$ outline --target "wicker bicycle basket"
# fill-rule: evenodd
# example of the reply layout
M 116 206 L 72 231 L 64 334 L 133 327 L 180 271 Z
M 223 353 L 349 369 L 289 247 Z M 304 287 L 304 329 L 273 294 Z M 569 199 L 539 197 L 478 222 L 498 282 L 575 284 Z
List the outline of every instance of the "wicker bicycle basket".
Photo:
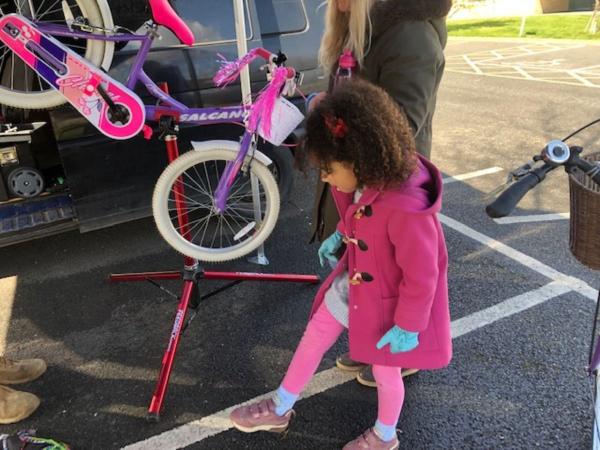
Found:
M 570 194 L 570 249 L 574 256 L 583 264 L 593 269 L 600 270 L 600 187 L 581 171 L 577 171 L 569 176 Z M 586 155 L 585 159 L 591 162 L 600 161 L 600 152 Z

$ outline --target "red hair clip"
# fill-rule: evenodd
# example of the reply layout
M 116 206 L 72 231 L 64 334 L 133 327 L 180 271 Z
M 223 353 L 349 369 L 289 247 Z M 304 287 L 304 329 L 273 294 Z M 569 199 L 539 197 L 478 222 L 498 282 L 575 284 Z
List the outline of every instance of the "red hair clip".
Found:
M 332 134 L 336 138 L 342 138 L 346 135 L 348 131 L 348 127 L 345 123 L 342 118 L 336 118 L 329 116 L 331 117 L 325 117 L 325 123 L 328 128 Z

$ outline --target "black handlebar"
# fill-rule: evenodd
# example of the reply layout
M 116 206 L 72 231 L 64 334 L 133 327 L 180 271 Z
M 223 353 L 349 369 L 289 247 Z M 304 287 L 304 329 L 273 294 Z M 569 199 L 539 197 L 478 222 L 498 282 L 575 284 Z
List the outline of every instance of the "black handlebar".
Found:
M 553 140 L 546 147 L 541 154 L 534 157 L 534 161 L 544 161 L 543 165 L 522 175 L 522 169 L 531 169 L 529 164 L 524 166 L 517 171 L 512 173 L 513 178 L 519 178 L 514 184 L 510 185 L 495 201 L 486 207 L 486 211 L 489 216 L 493 218 L 500 218 L 509 215 L 526 193 L 538 184 L 545 179 L 546 174 L 557 167 L 563 166 L 569 174 L 575 169 L 581 170 L 596 183 L 600 186 L 600 165 L 592 163 L 579 157 L 583 149 L 577 146 L 568 147 L 563 141 Z
M 493 218 L 500 218 L 509 215 L 527 192 L 545 179 L 546 174 L 555 167 L 545 163 L 544 165 L 534 170 L 519 180 L 509 187 L 492 203 L 486 207 L 486 213 Z

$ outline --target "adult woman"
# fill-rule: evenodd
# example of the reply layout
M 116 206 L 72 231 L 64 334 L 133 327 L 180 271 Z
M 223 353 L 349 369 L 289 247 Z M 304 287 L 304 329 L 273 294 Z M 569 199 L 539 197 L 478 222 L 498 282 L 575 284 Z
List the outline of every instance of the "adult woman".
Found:
M 404 109 L 415 136 L 417 152 L 426 157 L 430 157 L 432 141 L 432 122 L 439 86 L 445 66 L 444 49 L 447 39 L 445 19 L 452 5 L 452 0 L 328 0 L 327 5 L 325 30 L 319 53 L 321 65 L 332 81 L 336 71 L 338 58 L 344 49 L 350 49 L 358 62 L 360 76 L 381 87 Z M 312 224 L 311 241 L 323 241 L 322 248 L 328 244 L 327 238 L 333 234 L 339 218 L 327 184 L 318 182 Z M 359 372 L 357 378 L 360 383 L 374 388 L 375 381 L 370 367 L 353 361 L 346 354 L 338 357 L 337 364 L 341 369 Z M 320 94 L 312 100 L 312 107 L 324 94 Z M 405 369 L 404 374 L 415 373 L 409 369 Z

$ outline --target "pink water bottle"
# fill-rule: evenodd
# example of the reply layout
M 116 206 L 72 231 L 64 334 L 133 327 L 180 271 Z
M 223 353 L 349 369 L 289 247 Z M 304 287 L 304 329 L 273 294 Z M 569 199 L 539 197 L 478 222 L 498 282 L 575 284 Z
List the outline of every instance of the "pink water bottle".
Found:
M 338 61 L 338 67 L 335 78 L 336 84 L 341 81 L 345 79 L 350 79 L 357 65 L 357 62 L 352 53 L 349 49 L 345 49 Z

